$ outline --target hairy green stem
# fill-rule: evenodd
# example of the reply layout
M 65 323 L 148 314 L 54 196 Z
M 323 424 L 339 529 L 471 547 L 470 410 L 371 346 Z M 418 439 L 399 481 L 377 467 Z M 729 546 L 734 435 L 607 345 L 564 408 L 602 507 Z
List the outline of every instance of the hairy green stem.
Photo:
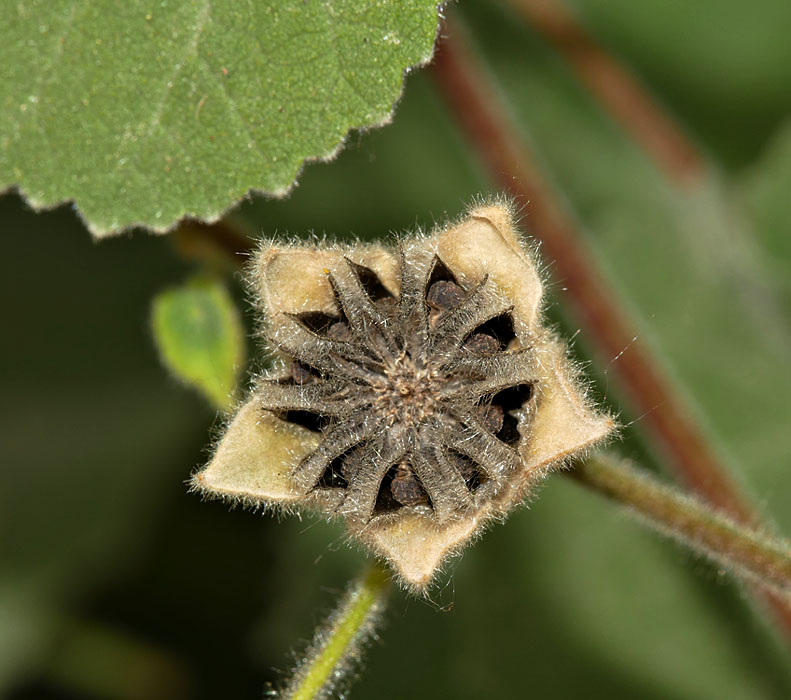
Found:
M 384 606 L 384 599 L 389 587 L 390 576 L 387 570 L 378 564 L 373 564 L 350 588 L 339 607 L 331 616 L 326 625 L 317 630 L 312 646 L 283 694 L 289 700 L 312 700 L 326 697 L 344 677 L 354 662 L 358 660 L 361 645 L 373 633 L 376 621 Z
M 569 475 L 586 485 L 628 506 L 655 528 L 679 540 L 706 556 L 759 584 L 786 596 L 791 595 L 791 543 L 772 535 L 740 524 L 731 518 L 631 467 L 626 462 L 601 455 L 579 462 Z

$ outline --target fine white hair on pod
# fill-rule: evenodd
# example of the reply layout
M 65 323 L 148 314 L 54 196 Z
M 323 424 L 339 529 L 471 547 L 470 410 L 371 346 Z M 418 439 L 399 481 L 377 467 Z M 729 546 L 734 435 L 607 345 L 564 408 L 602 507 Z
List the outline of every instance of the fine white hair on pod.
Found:
M 267 322 L 262 336 L 281 361 L 261 378 L 220 442 L 212 462 L 194 477 L 194 486 L 205 493 L 248 502 L 308 509 L 345 520 L 350 535 L 389 561 L 403 582 L 416 589 L 425 588 L 448 555 L 525 499 L 549 471 L 612 434 L 615 421 L 592 407 L 559 339 L 544 326 L 541 316 L 542 283 L 534 256 L 515 230 L 513 210 L 502 201 L 472 208 L 465 219 L 426 235 L 402 238 L 392 249 L 377 245 L 268 246 L 257 256 L 251 280 Z

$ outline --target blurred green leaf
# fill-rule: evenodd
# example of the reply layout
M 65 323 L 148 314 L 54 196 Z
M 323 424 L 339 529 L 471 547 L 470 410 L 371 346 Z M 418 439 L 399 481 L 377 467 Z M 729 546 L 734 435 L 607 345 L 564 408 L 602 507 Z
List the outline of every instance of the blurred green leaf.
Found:
M 27 581 L 16 580 L 4 576 L 0 581 L 0 692 L 4 692 L 18 677 L 30 674 L 34 671 L 40 657 L 46 652 L 56 625 L 47 609 L 46 603 Z
M 237 309 L 225 287 L 217 279 L 195 278 L 182 286 L 168 290 L 158 295 L 153 302 L 152 319 L 154 338 L 164 363 L 181 380 L 196 387 L 218 408 L 227 410 L 233 402 L 237 386 L 237 378 L 244 361 L 244 332 Z
M 4 233 L 4 255 L 0 257 L 0 282 L 4 297 L 15 300 L 6 308 L 6 322 L 18 339 L 2 346 L 0 420 L 3 426 L 3 457 L 0 478 L 0 697 L 10 696 L 18 685 L 34 681 L 61 647 L 62 619 L 92 617 L 100 591 L 137 578 L 153 539 L 163 535 L 162 521 L 180 501 L 202 505 L 188 494 L 183 481 L 198 461 L 213 412 L 172 382 L 163 381 L 163 372 L 147 330 L 151 299 L 157 290 L 185 273 L 186 266 L 173 258 L 171 242 L 161 237 L 123 237 L 96 247 L 68 207 L 35 215 L 15 196 L 0 197 L 0 225 Z M 135 600 L 142 601 L 147 595 L 144 585 L 137 588 Z M 108 626 L 123 628 L 113 617 Z M 33 697 L 47 696 L 48 692 L 32 692 Z
M 765 252 L 765 261 L 779 286 L 783 289 L 789 310 L 791 307 L 791 217 L 789 213 L 789 194 L 791 190 L 791 119 L 779 129 L 762 156 L 738 181 L 738 189 L 755 224 L 756 235 Z
M 430 58 L 438 23 L 436 0 L 313 3 L 200 0 L 166 3 L 117 3 L 110 0 L 43 0 L 7 5 L 0 37 L 0 188 L 17 184 L 35 206 L 48 206 L 74 198 L 90 229 L 99 234 L 139 223 L 162 231 L 187 214 L 212 220 L 253 188 L 279 196 L 289 191 L 304 160 L 330 158 L 350 130 L 385 123 L 401 91 L 404 71 Z

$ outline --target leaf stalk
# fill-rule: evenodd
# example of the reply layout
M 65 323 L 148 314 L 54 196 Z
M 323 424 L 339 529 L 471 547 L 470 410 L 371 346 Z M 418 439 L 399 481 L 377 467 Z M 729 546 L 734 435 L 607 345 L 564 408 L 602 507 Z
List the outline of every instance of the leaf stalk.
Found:
M 338 608 L 330 617 L 326 625 L 317 629 L 312 646 L 281 697 L 291 700 L 315 700 L 328 697 L 335 687 L 342 681 L 359 657 L 361 647 L 373 634 L 378 619 L 384 607 L 385 598 L 390 586 L 390 575 L 384 567 L 375 563 L 351 586 Z
M 698 500 L 658 481 L 653 477 L 630 466 L 627 462 L 605 455 L 599 455 L 579 462 L 569 474 L 579 482 L 627 506 L 653 528 L 676 539 L 728 569 L 764 587 L 791 599 L 791 543 L 768 533 L 741 524 L 721 511 L 715 510 Z

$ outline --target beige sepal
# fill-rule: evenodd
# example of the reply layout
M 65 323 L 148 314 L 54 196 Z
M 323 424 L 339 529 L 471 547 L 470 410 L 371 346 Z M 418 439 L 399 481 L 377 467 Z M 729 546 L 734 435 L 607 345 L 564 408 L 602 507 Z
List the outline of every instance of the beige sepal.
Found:
M 290 475 L 303 457 L 315 449 L 319 442 L 319 436 L 300 426 L 281 420 L 271 413 L 261 410 L 258 399 L 254 397 L 245 403 L 229 425 L 217 448 L 213 458 L 205 468 L 193 476 L 192 483 L 194 488 L 204 493 L 255 505 L 270 502 L 286 504 L 300 499 L 301 495 L 292 485 Z
M 358 534 L 360 539 L 391 564 L 399 577 L 408 586 L 416 590 L 424 589 L 450 554 L 467 542 L 485 521 L 488 507 L 466 519 L 454 520 L 442 525 L 423 515 L 410 513 L 397 520 L 387 522 L 373 523 Z
M 334 266 L 341 257 L 340 251 L 330 249 L 322 250 L 304 247 L 288 248 L 272 247 L 260 255 L 257 261 L 254 278 L 257 283 L 256 288 L 264 312 L 272 319 L 279 313 L 296 313 L 308 310 L 335 313 L 336 306 L 332 290 L 325 270 Z
M 538 394 L 527 440 L 523 440 L 520 445 L 520 454 L 523 460 L 525 478 L 540 478 L 549 467 L 562 465 L 563 461 L 575 456 L 612 434 L 617 424 L 609 414 L 597 412 L 582 392 L 575 372 L 566 357 L 564 346 L 551 336 L 538 344 L 536 352 L 541 374 L 537 383 Z
M 382 246 L 361 244 L 352 248 L 334 246 L 326 248 L 306 247 L 285 248 L 281 247 L 272 247 L 262 252 L 257 259 L 254 275 L 256 290 L 264 313 L 271 319 L 282 313 L 322 312 L 330 314 L 338 313 L 337 305 L 328 277 L 328 272 L 335 268 L 344 256 L 374 271 L 387 289 L 397 297 L 399 290 L 398 264 L 396 258 Z
M 542 284 L 533 260 L 520 242 L 518 234 L 514 229 L 510 209 L 498 205 L 473 209 L 466 220 L 438 235 L 436 245 L 439 256 L 452 270 L 471 282 L 479 282 L 486 274 L 514 304 L 514 317 L 520 327 L 517 332 L 524 332 L 532 328 L 537 321 L 543 291 Z

